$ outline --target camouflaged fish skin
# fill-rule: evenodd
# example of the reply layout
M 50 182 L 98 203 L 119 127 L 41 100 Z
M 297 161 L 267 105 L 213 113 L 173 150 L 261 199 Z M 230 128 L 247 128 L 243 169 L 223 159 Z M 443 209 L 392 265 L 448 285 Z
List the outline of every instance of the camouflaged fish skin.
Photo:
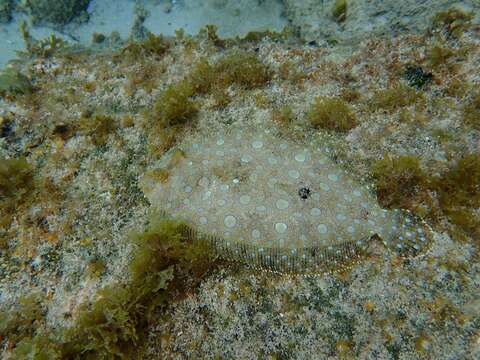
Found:
M 186 220 L 191 226 L 188 231 L 192 237 L 207 239 L 213 243 L 220 255 L 252 266 L 279 272 L 306 273 L 318 273 L 343 269 L 365 256 L 372 241 L 381 240 L 388 249 L 409 254 L 419 252 L 429 240 L 428 228 L 418 219 L 403 211 L 382 209 L 370 191 L 356 182 L 351 175 L 331 160 L 328 148 L 296 143 L 275 137 L 267 130 L 240 128 L 207 136 L 199 134 L 185 140 L 180 146 L 184 156 L 175 166 L 169 168 L 169 178 L 163 181 L 147 175 L 141 181 L 144 192 L 153 206 L 169 216 Z

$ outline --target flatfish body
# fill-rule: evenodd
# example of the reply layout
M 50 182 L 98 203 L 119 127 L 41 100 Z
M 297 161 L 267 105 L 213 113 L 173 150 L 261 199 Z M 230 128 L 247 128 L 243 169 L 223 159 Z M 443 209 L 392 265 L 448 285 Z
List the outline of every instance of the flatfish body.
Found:
M 181 143 L 175 151 L 182 154 L 172 166 L 171 154 L 166 155 L 159 167 L 169 174 L 160 181 L 154 174 L 155 170 L 146 174 L 141 181 L 142 188 L 153 207 L 172 217 L 185 220 L 189 225 L 191 237 L 212 242 L 220 255 L 252 266 L 279 272 L 312 273 L 340 270 L 365 256 L 372 241 L 380 239 L 390 249 L 403 253 L 417 253 L 428 243 L 429 231 L 423 222 L 404 211 L 382 209 L 371 192 L 331 159 L 329 148 L 297 143 L 276 137 L 267 130 L 241 128 L 213 134 L 190 136 Z

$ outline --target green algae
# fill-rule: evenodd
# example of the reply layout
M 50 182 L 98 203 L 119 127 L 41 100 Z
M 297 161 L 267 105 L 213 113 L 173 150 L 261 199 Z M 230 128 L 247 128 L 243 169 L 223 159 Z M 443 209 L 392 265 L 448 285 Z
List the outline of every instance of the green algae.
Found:
M 408 205 L 424 185 L 426 181 L 426 177 L 421 168 L 418 158 L 411 156 L 404 156 L 396 158 L 392 158 L 387 155 L 382 159 L 377 161 L 373 167 L 373 176 L 376 182 L 376 190 L 378 199 L 381 205 L 387 208 L 408 208 Z
M 419 103 L 420 104 L 424 103 L 425 99 L 424 94 L 401 83 L 386 89 L 376 91 L 370 101 L 370 107 L 372 111 L 380 109 L 388 112 L 392 112 L 404 107 Z
M 0 23 L 7 23 L 11 21 L 12 19 L 13 4 L 12 0 L 0 0 Z
M 98 278 L 103 275 L 104 271 L 105 273 L 106 267 L 104 261 L 103 261 L 99 259 L 94 259 L 89 262 L 86 268 L 86 275 L 92 278 Z
M 119 59 L 128 61 L 129 62 L 135 62 L 140 61 L 147 57 L 151 57 L 158 58 L 166 54 L 170 47 L 171 47 L 171 43 L 162 35 L 156 35 L 152 33 L 148 33 L 146 39 L 139 41 L 131 41 L 124 47 L 120 50 L 119 54 L 114 56 L 114 59 L 118 61 Z
M 287 41 L 293 34 L 292 29 L 286 27 L 280 32 L 268 30 L 262 31 L 252 31 L 248 32 L 245 36 L 241 37 L 237 37 L 237 41 L 241 43 L 248 42 L 253 42 L 257 43 L 261 41 L 266 38 L 271 39 L 275 41 Z
M 69 48 L 69 44 L 62 39 L 53 34 L 48 37 L 31 43 L 28 49 L 30 55 L 43 58 L 47 58 L 51 57 L 55 54 L 57 54 Z
M 272 77 L 272 73 L 268 66 L 262 63 L 255 54 L 241 51 L 232 51 L 218 61 L 214 66 L 213 71 L 217 72 L 216 83 L 227 87 L 233 84 L 249 89 L 257 88 L 263 86 L 270 81 Z
M 427 51 L 427 59 L 431 67 L 436 70 L 444 68 L 451 72 L 455 72 L 459 65 L 460 61 L 465 59 L 469 52 L 470 51 L 468 47 L 460 48 L 453 48 L 440 44 L 436 44 Z
M 462 108 L 463 122 L 468 125 L 480 131 L 480 87 L 477 87 L 473 92 L 470 98 L 467 102 Z
M 283 106 L 279 109 L 274 109 L 272 112 L 272 120 L 277 123 L 281 126 L 286 127 L 288 127 L 292 125 L 295 119 L 295 116 L 291 107 L 287 105 L 286 105 L 284 106 Z
M 466 154 L 443 172 L 437 176 L 422 169 L 418 158 L 411 156 L 403 156 L 392 158 L 387 155 L 383 159 L 376 161 L 373 167 L 373 176 L 375 181 L 377 197 L 382 206 L 390 208 L 399 208 L 408 209 L 419 215 L 427 216 L 433 221 L 438 223 L 444 216 L 455 226 L 449 229 L 450 233 L 461 239 L 468 235 L 474 239 L 478 238 L 480 231 L 480 222 L 475 214 L 476 209 L 480 206 L 480 159 L 478 154 Z
M 212 24 L 209 24 L 199 31 L 199 35 L 201 36 L 203 35 L 214 45 L 220 48 L 224 48 L 226 45 L 226 41 L 225 41 L 218 36 L 217 31 L 218 30 L 217 26 L 216 26 Z
M 41 293 L 33 293 L 19 297 L 18 305 L 17 305 L 8 310 L 4 309 L 0 312 L 0 341 L 6 338 L 13 342 L 18 342 L 23 339 L 34 335 L 36 329 L 43 320 L 45 313 L 45 309 L 43 303 L 43 297 Z
M 38 40 L 33 37 L 30 33 L 28 25 L 25 21 L 21 21 L 19 29 L 23 39 L 25 45 L 26 51 L 17 51 L 18 54 L 25 57 L 40 58 L 49 58 L 60 53 L 67 53 L 71 48 L 70 44 L 54 34 L 52 34 L 49 36 Z
M 101 146 L 105 145 L 108 140 L 109 135 L 115 132 L 118 126 L 116 120 L 112 116 L 101 114 L 97 114 L 90 117 L 81 117 L 79 123 L 79 129 L 82 134 L 88 136 L 91 140 L 95 146 Z
M 179 82 L 169 85 L 157 98 L 152 110 L 145 113 L 152 130 L 150 134 L 150 148 L 153 153 L 161 153 L 173 147 L 185 127 L 193 123 L 200 107 L 200 101 L 193 99 L 197 96 L 212 94 L 214 99 L 213 108 L 221 108 L 227 106 L 230 101 L 230 97 L 226 91 L 230 86 L 235 85 L 246 90 L 251 90 L 265 85 L 272 79 L 272 72 L 269 67 L 263 64 L 255 54 L 237 50 L 229 52 L 214 63 L 210 63 L 205 57 L 195 63 L 192 70 Z
M 22 0 L 21 5 L 21 9 L 25 10 L 34 24 L 45 24 L 47 23 L 57 25 L 65 25 L 73 19 L 83 14 L 85 17 L 87 14 L 86 10 L 91 0 L 58 0 L 54 1 L 46 0 Z
M 468 154 L 461 158 L 435 181 L 435 189 L 438 194 L 439 204 L 443 212 L 449 219 L 449 220 L 475 239 L 480 235 L 480 221 L 474 211 L 480 207 L 480 158 L 478 154 Z
M 33 177 L 32 172 L 32 168 L 25 159 L 0 159 L 0 198 L 4 199 L 7 198 L 13 198 L 18 199 L 24 196 L 28 192 L 32 182 Z
M 323 97 L 317 97 L 314 103 L 311 107 L 307 116 L 308 120 L 314 127 L 337 131 L 340 132 L 346 132 L 357 126 L 357 120 L 355 114 L 348 104 L 342 99 L 337 97 L 333 98 Z
M 77 310 L 77 314 L 71 327 L 54 329 L 49 331 L 41 329 L 39 325 L 44 319 L 44 308 L 40 303 L 37 294 L 29 295 L 19 302 L 19 309 L 9 313 L 0 313 L 0 338 L 10 340 L 15 347 L 13 353 L 19 358 L 52 359 L 84 359 L 115 358 L 128 359 L 137 354 L 139 346 L 147 337 L 146 329 L 153 318 L 158 319 L 169 303 L 182 296 L 184 292 L 196 286 L 199 282 L 215 265 L 216 261 L 212 256 L 213 252 L 207 242 L 194 242 L 190 236 L 188 228 L 184 223 L 167 219 L 157 214 L 152 214 L 149 223 L 144 231 L 130 234 L 129 238 L 134 246 L 133 256 L 129 266 L 129 276 L 126 282 L 109 285 L 98 291 L 94 303 L 84 302 Z
M 445 32 L 449 37 L 460 38 L 466 30 L 470 27 L 471 21 L 474 17 L 474 14 L 471 12 L 466 12 L 457 8 L 453 7 L 447 10 L 439 12 L 434 15 L 432 19 L 432 28 Z
M 273 74 L 269 67 L 262 63 L 255 54 L 237 50 L 229 52 L 217 61 L 212 64 L 206 59 L 202 59 L 195 64 L 191 73 L 186 79 L 191 85 L 195 93 L 200 94 L 205 94 L 217 88 L 226 88 L 232 85 L 236 85 L 246 89 L 252 89 L 264 86 L 271 80 Z
M 335 1 L 332 8 L 332 15 L 336 22 L 340 23 L 345 21 L 347 16 L 347 0 L 335 0 Z
M 198 111 L 198 107 L 195 101 L 191 100 L 193 93 L 191 86 L 185 82 L 180 82 L 176 84 L 168 86 L 166 90 L 160 95 L 156 101 L 153 109 L 155 122 L 163 127 L 170 126 L 183 125 L 193 118 Z
M 25 201 L 33 187 L 33 168 L 24 158 L 16 159 L 0 159 L 0 227 L 5 227 L 9 225 L 14 214 L 19 205 Z
M 7 68 L 0 72 L 0 96 L 4 97 L 10 95 L 10 96 L 30 94 L 33 90 L 33 87 L 29 78 L 24 75 L 20 72 L 11 67 L 7 67 Z

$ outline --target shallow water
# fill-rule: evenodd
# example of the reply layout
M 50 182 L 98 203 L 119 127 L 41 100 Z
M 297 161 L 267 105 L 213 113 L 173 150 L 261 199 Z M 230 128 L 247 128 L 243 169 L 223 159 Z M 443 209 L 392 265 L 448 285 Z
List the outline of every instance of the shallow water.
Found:
M 480 2 L 476 0 L 102 0 L 42 1 L 0 0 L 0 68 L 0 136 L 0 358 L 84 358 L 106 358 L 142 348 L 139 358 L 312 359 L 480 359 L 479 240 L 480 144 Z M 209 243 L 215 266 L 192 270 L 188 265 L 195 260 L 186 245 L 180 261 L 161 271 L 145 266 L 146 280 L 161 279 L 143 303 L 135 290 L 125 305 L 115 291 L 111 299 L 100 288 L 131 290 L 132 258 L 152 254 L 138 242 L 156 221 L 174 218 L 188 223 L 183 233 L 174 233 L 190 245 Z M 66 350 L 62 330 L 75 325 L 80 312 L 87 328 L 72 334 Z M 91 316 L 91 304 L 103 304 L 105 309 Z M 163 260 L 161 240 L 152 247 Z M 24 300 L 32 294 L 40 294 L 40 300 Z M 67 13 L 65 3 L 79 5 Z M 231 59 L 241 53 L 243 64 Z

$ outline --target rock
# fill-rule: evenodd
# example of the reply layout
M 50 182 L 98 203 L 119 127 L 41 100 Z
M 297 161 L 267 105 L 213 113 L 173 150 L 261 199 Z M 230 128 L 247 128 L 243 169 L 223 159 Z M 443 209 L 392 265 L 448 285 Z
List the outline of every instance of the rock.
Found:
M 286 15 L 294 26 L 298 28 L 301 37 L 307 41 L 316 41 L 320 43 L 338 43 L 346 45 L 353 45 L 369 36 L 392 35 L 403 31 L 420 32 L 425 31 L 431 23 L 432 16 L 439 11 L 444 11 L 453 5 L 465 11 L 480 12 L 480 3 L 475 0 L 468 0 L 461 2 L 450 0 L 406 0 L 402 1 L 392 0 L 367 0 L 347 1 L 347 7 L 345 19 L 341 22 L 336 21 L 334 14 L 334 8 L 335 0 L 318 1 L 314 0 L 299 1 L 293 0 L 285 0 Z

